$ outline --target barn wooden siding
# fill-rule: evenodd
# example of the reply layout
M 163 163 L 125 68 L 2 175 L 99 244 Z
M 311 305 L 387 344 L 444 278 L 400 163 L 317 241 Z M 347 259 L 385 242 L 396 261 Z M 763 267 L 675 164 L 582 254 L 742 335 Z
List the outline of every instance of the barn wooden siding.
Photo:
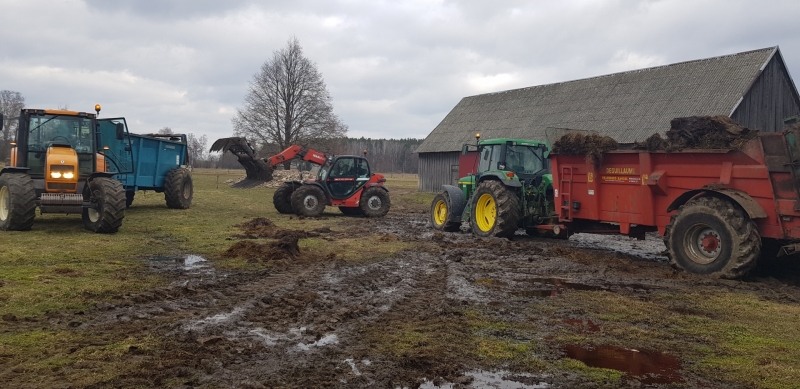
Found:
M 422 192 L 438 192 L 442 190 L 441 186 L 445 184 L 456 185 L 459 177 L 459 162 L 460 152 L 441 152 L 437 153 L 419 153 L 419 174 L 418 189 Z
M 766 65 L 730 116 L 741 125 L 751 129 L 755 129 L 765 132 L 774 132 L 781 131 L 783 126 L 783 119 L 800 114 L 800 100 L 797 95 L 795 86 L 780 56 L 774 55 Z

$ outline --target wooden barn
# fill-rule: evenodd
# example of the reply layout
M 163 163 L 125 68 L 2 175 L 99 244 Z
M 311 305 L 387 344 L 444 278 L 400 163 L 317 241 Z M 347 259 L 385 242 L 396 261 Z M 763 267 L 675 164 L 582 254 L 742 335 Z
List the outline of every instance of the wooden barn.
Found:
M 459 158 L 462 144 L 475 142 L 475 134 L 480 132 L 482 139 L 506 137 L 545 141 L 545 131 L 549 127 L 589 130 L 611 136 L 623 144 L 643 140 L 655 133 L 664 134 L 669 128 L 671 118 L 698 115 L 727 115 L 746 127 L 764 132 L 781 131 L 784 118 L 800 114 L 800 97 L 777 46 L 763 49 L 572 81 L 465 97 L 459 102 L 416 150 L 419 155 L 419 190 L 430 192 L 440 191 L 443 184 L 454 184 L 459 176 Z

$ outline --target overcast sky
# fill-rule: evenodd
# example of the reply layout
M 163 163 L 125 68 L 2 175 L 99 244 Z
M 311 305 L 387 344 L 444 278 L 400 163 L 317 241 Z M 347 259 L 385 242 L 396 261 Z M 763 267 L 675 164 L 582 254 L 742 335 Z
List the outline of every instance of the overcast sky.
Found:
M 254 74 L 292 35 L 297 37 L 307 57 L 316 63 L 333 98 L 334 111 L 349 127 L 349 136 L 380 138 L 424 138 L 464 96 L 571 80 L 689 60 L 711 57 L 779 45 L 791 75 L 800 75 L 800 0 L 737 0 L 635 1 L 631 0 L 463 1 L 418 0 L 414 1 L 346 0 L 293 1 L 203 0 L 0 0 L 0 88 L 21 92 L 30 108 L 64 108 L 91 112 L 95 103 L 103 104 L 103 117 L 125 116 L 133 133 L 150 133 L 167 126 L 178 132 L 207 135 L 210 141 L 233 134 L 230 120 L 241 103 Z

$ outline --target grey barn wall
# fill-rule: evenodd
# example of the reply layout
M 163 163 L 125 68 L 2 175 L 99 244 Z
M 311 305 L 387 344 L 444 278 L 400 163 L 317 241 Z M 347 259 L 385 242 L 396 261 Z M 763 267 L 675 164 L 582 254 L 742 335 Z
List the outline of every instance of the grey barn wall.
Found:
M 774 132 L 781 131 L 783 126 L 783 119 L 800 114 L 800 102 L 795 92 L 796 90 L 780 55 L 775 55 L 764 68 L 731 116 L 736 121 L 747 128 L 759 130 L 763 132 Z
M 460 152 L 440 152 L 436 153 L 419 153 L 419 174 L 418 189 L 422 192 L 437 192 L 441 191 L 441 186 L 445 184 L 456 185 L 458 178 L 458 169 Z M 452 170 L 455 165 L 455 171 Z

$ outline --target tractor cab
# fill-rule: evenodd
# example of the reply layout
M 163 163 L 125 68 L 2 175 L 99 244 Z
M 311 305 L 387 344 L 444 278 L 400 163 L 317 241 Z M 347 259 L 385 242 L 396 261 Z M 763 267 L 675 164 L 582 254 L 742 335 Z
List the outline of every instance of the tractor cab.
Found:
M 83 215 L 84 225 L 87 229 L 97 232 L 116 232 L 124 216 L 124 191 L 119 181 L 112 178 L 117 174 L 131 171 L 131 146 L 124 147 L 117 154 L 110 150 L 110 146 L 127 140 L 127 127 L 118 119 L 97 119 L 97 114 L 62 110 L 22 109 L 18 118 L 16 141 L 12 150 L 9 165 L 0 170 L 0 230 L 26 230 L 31 228 L 37 206 L 41 213 L 79 213 Z M 118 209 L 120 195 L 123 208 Z M 100 108 L 98 104 L 95 108 L 99 114 Z
M 333 159 L 323 165 L 319 170 L 316 181 L 321 184 L 333 199 L 344 199 L 349 197 L 363 186 L 369 181 L 372 174 L 367 159 L 354 156 L 341 156 Z
M 546 179 L 549 183 L 550 171 L 549 161 L 547 157 L 549 150 L 545 143 L 527 140 L 499 138 L 480 141 L 477 146 L 477 158 L 475 174 L 468 175 L 459 179 L 458 185 L 463 192 L 466 198 L 470 198 L 477 184 L 488 179 L 502 181 L 506 186 L 519 187 L 523 184 L 528 187 L 537 187 Z M 468 153 L 471 145 L 463 145 L 462 154 Z

